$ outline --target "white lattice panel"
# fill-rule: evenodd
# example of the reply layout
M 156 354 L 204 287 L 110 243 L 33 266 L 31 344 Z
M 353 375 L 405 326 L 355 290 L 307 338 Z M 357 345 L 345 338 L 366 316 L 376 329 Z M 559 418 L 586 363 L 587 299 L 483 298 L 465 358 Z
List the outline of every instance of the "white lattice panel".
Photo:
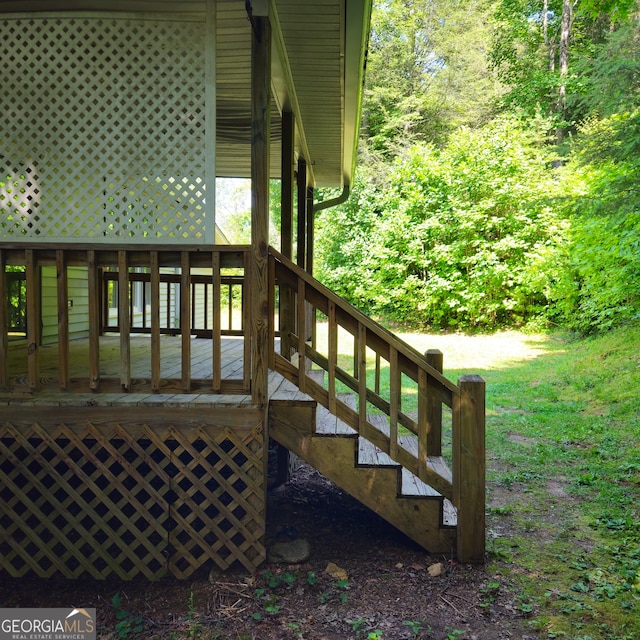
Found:
M 206 42 L 204 22 L 75 17 L 0 18 L 0 222 L 0 239 L 126 242 L 204 242 L 213 235 L 213 215 L 206 215 L 205 127 L 215 125 L 206 122 L 205 77 Z

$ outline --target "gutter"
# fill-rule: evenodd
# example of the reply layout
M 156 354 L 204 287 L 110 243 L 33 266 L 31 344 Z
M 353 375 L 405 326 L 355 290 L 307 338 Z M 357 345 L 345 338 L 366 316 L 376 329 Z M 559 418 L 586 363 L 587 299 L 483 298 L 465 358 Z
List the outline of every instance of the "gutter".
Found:
M 314 216 L 321 211 L 338 205 L 342 204 L 348 200 L 350 193 L 350 186 L 347 184 L 345 184 L 342 192 L 338 197 L 334 198 L 317 203 L 314 203 L 313 208 L 313 212 Z

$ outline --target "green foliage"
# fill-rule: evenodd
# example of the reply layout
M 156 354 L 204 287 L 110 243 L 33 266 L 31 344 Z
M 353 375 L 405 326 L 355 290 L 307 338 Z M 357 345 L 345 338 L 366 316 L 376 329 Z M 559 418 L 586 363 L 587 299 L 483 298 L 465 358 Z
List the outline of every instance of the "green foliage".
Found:
M 191 592 L 189 597 L 187 618 L 188 622 L 188 628 L 187 633 L 188 637 L 192 639 L 200 637 L 204 628 L 199 615 L 195 604 L 195 600 L 193 592 Z
M 560 277 L 553 292 L 559 320 L 573 329 L 586 333 L 619 325 L 640 315 L 640 156 L 640 109 L 635 111 L 592 120 L 582 128 L 580 141 L 575 145 L 572 162 L 563 170 L 563 186 L 565 214 L 571 228 Z
M 522 323 L 542 312 L 547 304 L 546 291 L 557 247 L 562 244 L 562 225 L 548 205 L 548 196 L 554 187 L 547 170 L 548 158 L 534 137 L 512 119 L 502 119 L 476 132 L 463 129 L 453 136 L 444 150 L 418 145 L 391 164 L 385 184 L 363 180 L 350 202 L 339 210 L 329 210 L 321 221 L 319 274 L 324 281 L 363 310 L 415 326 L 468 329 Z
M 640 90 L 640 41 L 637 21 L 626 21 L 611 29 L 602 40 L 595 43 L 576 58 L 574 65 L 575 77 L 580 80 L 576 85 L 576 95 L 569 99 L 583 110 L 589 116 L 607 116 L 633 109 L 637 103 Z
M 409 627 L 408 628 L 414 638 L 418 638 L 418 637 L 423 630 L 431 631 L 431 627 L 426 623 L 426 618 L 423 618 L 422 621 L 411 620 L 407 620 L 403 622 L 403 626 Z
M 560 73 L 561 20 L 566 4 L 561 1 L 500 0 L 496 3 L 447 1 L 438 6 L 420 1 L 381 0 L 375 8 L 365 104 L 364 142 L 360 175 L 347 205 L 324 212 L 319 222 L 317 274 L 327 284 L 364 311 L 407 326 L 465 330 L 553 322 L 584 333 L 609 329 L 640 316 L 640 109 L 640 22 L 636 0 L 586 0 L 573 4 L 568 71 Z M 489 92 L 476 81 L 490 61 L 507 91 L 502 100 L 503 116 L 492 116 L 501 88 Z M 484 50 L 488 30 L 493 32 L 490 51 Z
M 556 323 L 583 333 L 610 329 L 640 315 L 640 159 L 640 17 L 636 0 L 585 0 L 571 4 L 570 37 L 562 36 L 562 18 L 569 4 L 560 0 L 510 0 L 430 3 L 423 0 L 378 0 L 374 7 L 364 106 L 363 139 L 359 178 L 346 205 L 323 212 L 318 224 L 316 274 L 327 284 L 364 311 L 407 326 L 462 330 Z
M 566 4 L 559 0 L 549 0 L 545 3 L 526 0 L 501 0 L 496 3 L 494 18 L 496 22 L 490 55 L 492 63 L 499 77 L 508 88 L 502 104 L 506 110 L 518 109 L 532 117 L 539 111 L 555 120 L 554 126 L 571 130 L 589 114 L 588 102 L 595 99 L 602 100 L 602 92 L 596 89 L 596 83 L 602 90 L 607 85 L 624 87 L 626 73 L 620 65 L 605 63 L 606 59 L 619 57 L 610 55 L 616 46 L 602 46 L 608 40 L 616 41 L 615 33 L 619 27 L 625 28 L 629 23 L 632 0 L 587 0 L 573 4 L 568 53 L 569 72 L 562 72 L 560 60 L 562 14 Z M 559 109 L 560 101 L 559 91 L 561 87 L 566 97 L 566 108 Z M 618 72 L 616 79 L 605 70 Z M 594 65 L 594 57 L 604 63 Z
M 141 615 L 135 615 L 123 609 L 122 605 L 120 592 L 117 592 L 112 599 L 112 604 L 116 621 L 115 630 L 118 640 L 126 640 L 142 632 L 143 628 Z
M 490 68 L 485 44 L 488 40 L 492 24 L 488 2 L 481 0 L 463 3 L 458 0 L 445 0 L 435 3 L 424 0 L 381 0 L 374 6 L 367 70 L 367 82 L 363 113 L 365 143 L 371 153 L 390 159 L 414 143 L 428 141 L 442 145 L 451 132 L 461 125 L 475 126 L 489 119 L 501 88 Z

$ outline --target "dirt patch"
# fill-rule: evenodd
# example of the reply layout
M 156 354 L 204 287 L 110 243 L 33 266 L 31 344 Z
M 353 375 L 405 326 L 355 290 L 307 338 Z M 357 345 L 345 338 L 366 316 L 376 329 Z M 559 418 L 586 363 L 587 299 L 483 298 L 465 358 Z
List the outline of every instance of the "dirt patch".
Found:
M 493 576 L 485 566 L 460 566 L 448 558 L 429 554 L 305 464 L 296 473 L 292 482 L 269 494 L 268 544 L 287 538 L 307 539 L 312 550 L 309 561 L 299 565 L 265 564 L 254 577 L 240 570 L 209 574 L 210 567 L 203 567 L 201 573 L 188 581 L 120 581 L 16 579 L 4 580 L 0 586 L 0 601 L 3 607 L 83 606 L 97 608 L 99 636 L 104 639 L 154 638 L 169 639 L 188 638 L 250 640 L 297 638 L 311 640 L 379 639 L 384 640 L 425 639 L 497 640 L 538 638 L 526 625 L 527 611 L 523 611 L 514 588 L 503 575 Z M 116 614 L 111 598 L 120 592 L 122 619 L 132 624 L 116 632 Z M 346 579 L 338 579 L 327 570 L 331 562 L 346 573 Z M 428 569 L 441 562 L 443 573 L 432 578 Z
M 566 483 L 559 480 L 548 480 L 546 488 L 547 492 L 552 496 L 559 498 L 570 498 L 570 497 L 566 490 Z
M 508 433 L 508 440 L 514 442 L 528 446 L 534 446 L 540 442 L 538 439 L 527 437 L 520 434 L 514 433 Z

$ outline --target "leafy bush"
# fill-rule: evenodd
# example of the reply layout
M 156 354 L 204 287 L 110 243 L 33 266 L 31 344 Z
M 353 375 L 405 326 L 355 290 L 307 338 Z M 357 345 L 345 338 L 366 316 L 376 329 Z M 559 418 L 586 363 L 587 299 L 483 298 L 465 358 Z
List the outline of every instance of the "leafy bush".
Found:
M 525 323 L 545 310 L 550 279 L 553 275 L 556 255 L 564 240 L 563 227 L 549 205 L 553 184 L 547 156 L 538 140 L 511 119 L 503 119 L 476 132 L 461 130 L 442 151 L 429 146 L 417 146 L 391 164 L 386 175 L 370 174 L 361 179 L 351 200 L 339 210 L 327 210 L 320 224 L 320 279 L 365 311 L 415 326 L 465 329 Z
M 563 324 L 584 333 L 596 330 L 605 330 L 628 321 L 640 315 L 640 160 L 640 109 L 632 113 L 619 114 L 592 121 L 582 128 L 580 141 L 575 147 L 572 161 L 564 170 L 563 191 L 566 195 L 565 208 L 570 227 L 569 242 L 560 279 L 551 294 L 557 301 L 558 317 Z

